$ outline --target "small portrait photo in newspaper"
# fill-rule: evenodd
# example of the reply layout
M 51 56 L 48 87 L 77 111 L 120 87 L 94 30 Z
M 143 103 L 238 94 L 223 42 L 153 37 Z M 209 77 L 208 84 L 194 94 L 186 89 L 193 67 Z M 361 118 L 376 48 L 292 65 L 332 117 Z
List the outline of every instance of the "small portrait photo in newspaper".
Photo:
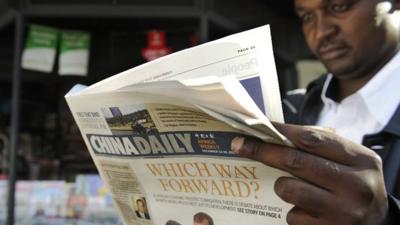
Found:
M 193 225 L 214 225 L 214 222 L 211 216 L 206 213 L 202 212 L 197 212 L 193 217 Z
M 146 201 L 145 197 L 141 196 L 132 196 L 131 199 L 131 206 L 134 210 L 136 215 L 138 218 L 150 220 L 150 216 L 148 210 Z

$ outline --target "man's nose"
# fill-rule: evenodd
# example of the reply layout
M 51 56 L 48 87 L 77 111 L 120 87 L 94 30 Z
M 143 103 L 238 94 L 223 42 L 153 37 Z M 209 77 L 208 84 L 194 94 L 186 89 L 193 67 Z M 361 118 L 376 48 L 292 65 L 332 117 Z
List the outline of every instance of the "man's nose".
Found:
M 336 34 L 338 29 L 337 25 L 335 24 L 333 20 L 325 16 L 321 15 L 317 20 L 316 26 L 315 29 L 316 30 L 315 34 L 315 38 L 319 41 L 323 40 L 332 36 Z

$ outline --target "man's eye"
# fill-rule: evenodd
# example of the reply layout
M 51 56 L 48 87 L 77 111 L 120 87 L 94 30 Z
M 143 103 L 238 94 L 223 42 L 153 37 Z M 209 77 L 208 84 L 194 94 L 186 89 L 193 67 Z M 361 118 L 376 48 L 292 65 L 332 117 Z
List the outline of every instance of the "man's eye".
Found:
M 310 21 L 311 21 L 312 17 L 312 14 L 310 13 L 306 13 L 302 15 L 301 14 L 300 18 L 302 22 L 302 23 L 306 23 Z
M 344 12 L 349 9 L 349 5 L 347 4 L 334 4 L 330 6 L 331 11 L 338 13 Z

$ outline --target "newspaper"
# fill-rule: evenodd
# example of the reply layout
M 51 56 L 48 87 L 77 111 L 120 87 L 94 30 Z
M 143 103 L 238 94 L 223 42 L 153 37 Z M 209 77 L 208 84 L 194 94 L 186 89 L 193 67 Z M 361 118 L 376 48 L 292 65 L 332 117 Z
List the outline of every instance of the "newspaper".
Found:
M 168 224 L 216 224 L 220 225 L 243 224 L 286 224 L 286 215 L 291 206 L 280 199 L 274 192 L 273 188 L 276 178 L 289 174 L 248 159 L 240 158 L 230 150 L 231 141 L 236 137 L 254 136 L 268 142 L 286 145 L 292 144 L 274 128 L 270 121 L 283 122 L 279 90 L 273 55 L 269 26 L 263 26 L 172 54 L 118 74 L 88 87 L 76 86 L 66 95 L 66 99 L 90 153 L 102 178 L 108 186 L 124 224 L 128 225 L 145 224 L 163 225 Z

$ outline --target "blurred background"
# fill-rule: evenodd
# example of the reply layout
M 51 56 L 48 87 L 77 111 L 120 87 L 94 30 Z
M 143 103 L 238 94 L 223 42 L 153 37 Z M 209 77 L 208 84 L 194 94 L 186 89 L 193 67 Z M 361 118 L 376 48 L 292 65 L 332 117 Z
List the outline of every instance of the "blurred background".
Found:
M 96 0 L 0 0 L 0 199 L 0 224 L 116 224 L 120 223 L 111 203 L 108 192 L 99 179 L 96 170 L 65 102 L 64 95 L 76 82 L 88 85 L 158 57 L 261 25 L 270 24 L 275 57 L 281 92 L 303 87 L 312 79 L 324 72 L 324 68 L 313 58 L 304 41 L 299 21 L 294 13 L 292 0 Z M 9 184 L 14 183 L 15 201 L 7 201 Z M 154 39 L 161 40 L 161 45 L 153 46 Z M 107 214 L 92 211 L 96 209 L 111 212 Z

